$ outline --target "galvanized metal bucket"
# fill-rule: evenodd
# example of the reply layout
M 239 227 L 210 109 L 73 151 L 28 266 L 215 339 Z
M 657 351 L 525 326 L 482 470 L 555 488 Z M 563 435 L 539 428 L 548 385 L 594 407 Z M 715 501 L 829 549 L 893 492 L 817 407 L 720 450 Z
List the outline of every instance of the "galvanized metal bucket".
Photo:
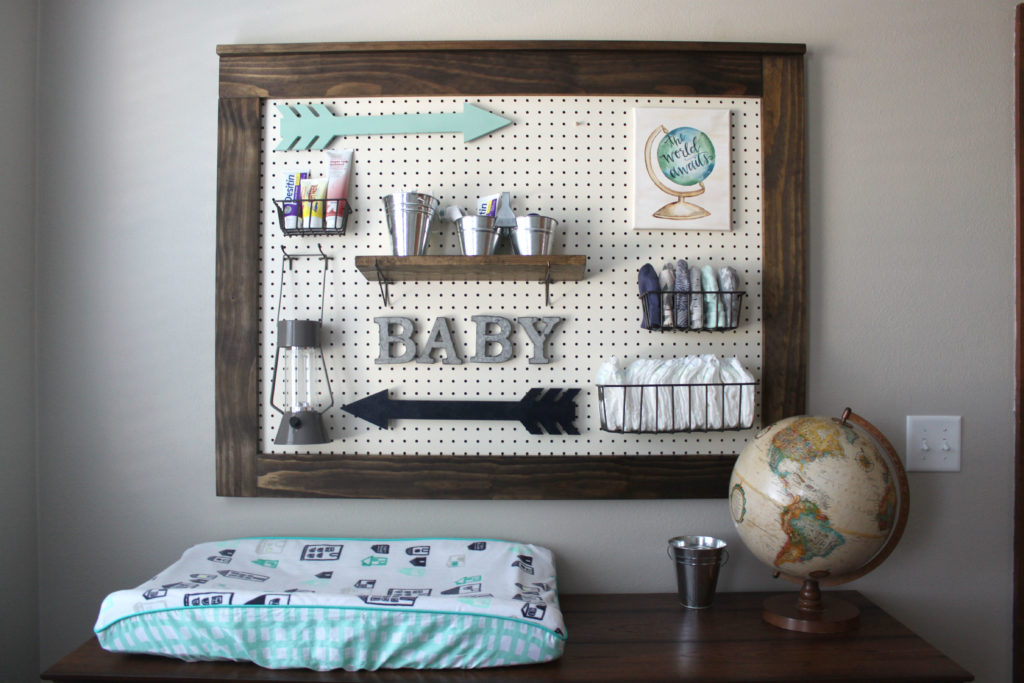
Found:
M 711 606 L 715 594 L 719 570 L 728 560 L 727 544 L 720 539 L 708 536 L 679 536 L 669 540 L 668 555 L 675 562 L 678 592 L 680 604 L 690 609 L 704 609 Z
M 455 221 L 460 246 L 462 254 L 468 256 L 493 255 L 497 247 L 500 235 L 499 231 L 495 224 L 495 218 L 489 216 L 465 215 Z
M 404 192 L 383 196 L 387 224 L 392 240 L 394 256 L 420 256 L 425 254 L 430 232 L 437 215 L 439 200 L 429 195 L 413 192 Z
M 534 255 L 546 255 L 551 253 L 551 239 L 558 221 L 552 218 L 533 214 L 518 216 L 516 220 L 516 227 L 510 230 L 510 236 L 513 248 L 516 254 L 527 256 Z

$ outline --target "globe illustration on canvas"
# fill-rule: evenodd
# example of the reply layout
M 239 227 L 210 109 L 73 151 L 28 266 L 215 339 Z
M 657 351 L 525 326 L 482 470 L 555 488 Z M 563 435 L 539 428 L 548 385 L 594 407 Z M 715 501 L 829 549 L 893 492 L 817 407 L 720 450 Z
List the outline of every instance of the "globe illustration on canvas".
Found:
M 801 416 L 786 418 L 761 431 L 744 449 L 735 463 L 730 483 L 729 508 L 741 540 L 755 556 L 779 574 L 804 583 L 804 591 L 817 591 L 818 584 L 831 585 L 851 580 L 871 571 L 891 552 L 905 525 L 909 497 L 903 467 L 889 442 L 869 423 L 848 411 L 842 420 L 823 417 Z M 831 630 L 817 622 L 811 629 L 776 623 L 797 630 Z M 774 623 L 767 611 L 764 618 Z
M 660 170 L 668 180 L 677 185 L 689 187 L 704 181 L 714 169 L 716 157 L 714 146 L 708 135 L 697 129 L 685 126 L 674 129 L 662 138 L 657 147 L 657 158 Z
M 706 209 L 686 200 L 705 193 L 704 181 L 714 172 L 717 157 L 714 145 L 708 134 L 696 128 L 688 126 L 677 127 L 670 131 L 662 125 L 655 128 L 648 136 L 644 151 L 645 166 L 652 183 L 661 191 L 677 199 L 654 212 L 654 217 L 676 220 L 693 220 L 711 215 Z

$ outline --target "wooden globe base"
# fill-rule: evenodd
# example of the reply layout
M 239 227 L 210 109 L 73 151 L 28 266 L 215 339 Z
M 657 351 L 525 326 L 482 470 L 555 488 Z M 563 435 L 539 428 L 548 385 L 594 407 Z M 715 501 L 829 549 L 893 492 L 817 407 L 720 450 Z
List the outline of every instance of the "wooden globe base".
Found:
M 676 220 L 690 220 L 705 217 L 711 215 L 707 210 L 698 205 L 687 202 L 681 198 L 677 201 L 666 205 L 657 210 L 654 214 L 655 217 Z
M 783 594 L 771 597 L 764 601 L 762 616 L 767 623 L 780 628 L 808 633 L 842 633 L 852 631 L 858 627 L 860 610 L 854 605 L 844 600 L 826 595 L 822 595 L 817 581 L 813 579 L 806 579 L 796 600 L 791 594 Z

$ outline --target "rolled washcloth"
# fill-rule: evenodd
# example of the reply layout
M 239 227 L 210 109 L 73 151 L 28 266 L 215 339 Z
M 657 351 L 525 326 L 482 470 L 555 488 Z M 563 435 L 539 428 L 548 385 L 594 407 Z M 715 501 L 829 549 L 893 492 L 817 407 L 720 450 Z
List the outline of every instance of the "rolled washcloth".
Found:
M 675 299 L 675 326 L 680 329 L 688 329 L 690 326 L 690 285 L 689 268 L 685 260 L 678 260 L 675 267 L 674 290 L 676 292 Z
M 663 313 L 662 326 L 666 328 L 670 328 L 674 327 L 673 307 L 674 273 L 674 267 L 670 264 L 666 264 L 661 271 L 659 277 L 659 285 L 662 292 L 662 307 Z
M 738 328 L 740 308 L 740 296 L 734 293 L 724 294 L 720 295 L 724 309 L 724 318 L 721 322 L 721 327 L 730 328 Z M 736 272 L 731 266 L 719 267 L 718 276 L 721 292 L 738 292 L 738 280 Z
M 703 328 L 703 303 L 701 269 L 697 265 L 690 267 L 690 284 L 691 288 L 690 307 L 690 329 L 698 330 Z
M 701 267 L 701 276 L 702 286 L 704 293 L 704 327 L 707 329 L 717 329 L 720 325 L 721 316 L 719 316 L 721 303 L 717 278 L 711 266 L 706 265 Z
M 641 325 L 642 329 L 660 329 L 662 317 L 661 308 L 661 299 L 658 293 L 660 285 L 657 273 L 651 263 L 646 263 L 640 269 L 638 275 L 638 282 L 639 292 L 644 298 L 646 305 Z

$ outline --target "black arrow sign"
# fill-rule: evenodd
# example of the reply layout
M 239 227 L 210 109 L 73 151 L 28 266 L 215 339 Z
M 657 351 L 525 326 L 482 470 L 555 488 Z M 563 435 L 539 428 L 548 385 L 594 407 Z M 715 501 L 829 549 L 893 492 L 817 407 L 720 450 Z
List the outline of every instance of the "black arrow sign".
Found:
M 391 399 L 385 390 L 343 406 L 343 410 L 383 428 L 388 428 L 390 420 L 397 419 L 474 420 L 519 420 L 531 434 L 543 434 L 545 430 L 550 434 L 580 434 L 573 424 L 576 416 L 574 399 L 580 390 L 576 388 L 562 390 L 533 388 L 519 401 L 410 400 L 402 399 Z

